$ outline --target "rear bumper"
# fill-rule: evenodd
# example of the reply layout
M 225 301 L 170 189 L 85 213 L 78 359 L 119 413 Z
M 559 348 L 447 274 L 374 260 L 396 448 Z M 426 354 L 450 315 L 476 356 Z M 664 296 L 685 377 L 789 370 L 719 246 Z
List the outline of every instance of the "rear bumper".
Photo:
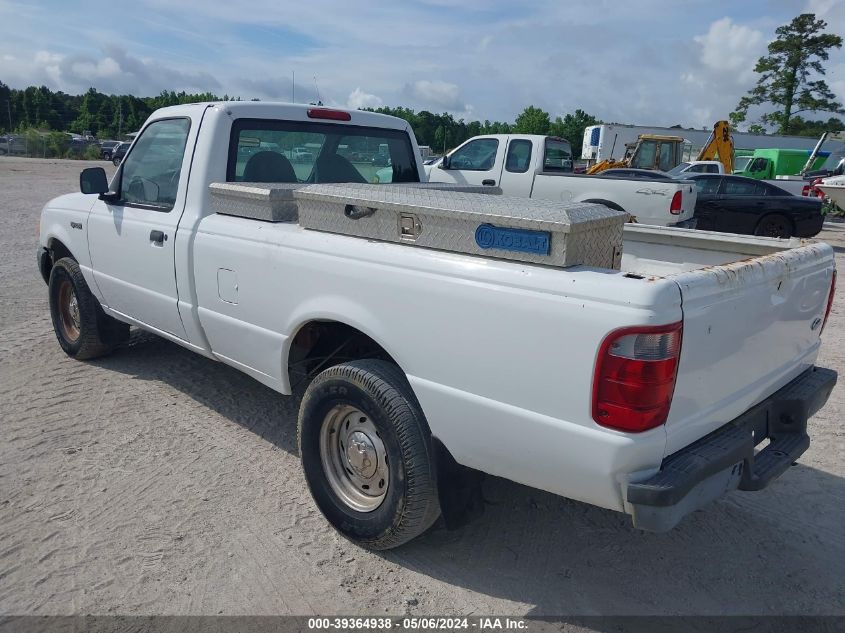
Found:
M 726 425 L 665 459 L 659 471 L 647 480 L 627 484 L 627 500 L 631 504 L 634 526 L 644 530 L 662 532 L 671 529 L 685 516 L 731 490 L 761 490 L 780 475 L 808 448 L 810 441 L 806 431 L 807 420 L 825 404 L 837 380 L 836 372 L 828 369 L 814 368 L 807 371 L 771 396 Z M 755 454 L 755 446 L 769 438 L 770 444 Z
M 693 217 L 686 220 L 678 222 L 674 226 L 679 228 L 696 229 L 698 222 L 698 218 Z
M 820 214 L 796 221 L 795 226 L 795 237 L 813 237 L 819 233 L 822 230 L 824 221 L 824 216 Z

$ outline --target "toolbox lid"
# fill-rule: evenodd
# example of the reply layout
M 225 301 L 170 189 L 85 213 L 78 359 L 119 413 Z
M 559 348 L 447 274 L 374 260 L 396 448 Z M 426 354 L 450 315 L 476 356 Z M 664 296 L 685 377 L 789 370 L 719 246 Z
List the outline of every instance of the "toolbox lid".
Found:
M 570 233 L 622 225 L 630 218 L 627 213 L 593 203 L 571 203 L 462 192 L 453 187 L 445 190 L 433 187 L 410 187 L 345 183 L 310 185 L 299 189 L 293 194 L 297 200 L 325 202 L 366 207 L 403 213 L 422 213 L 433 217 L 460 218 L 464 221 L 496 224 L 508 227 Z
M 304 186 L 300 183 L 261 183 L 223 182 L 209 184 L 213 209 L 216 213 L 250 218 L 273 222 L 296 222 L 298 217 L 296 201 L 293 196 L 293 191 Z

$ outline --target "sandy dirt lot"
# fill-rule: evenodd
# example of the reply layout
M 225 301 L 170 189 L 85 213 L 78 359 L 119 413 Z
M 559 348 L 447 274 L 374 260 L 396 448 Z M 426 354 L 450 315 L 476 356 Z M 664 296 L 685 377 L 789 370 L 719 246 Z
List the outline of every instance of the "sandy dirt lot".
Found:
M 296 398 L 284 398 L 240 373 L 149 335 L 134 332 L 130 347 L 95 362 L 73 362 L 62 354 L 50 326 L 45 287 L 34 265 L 40 207 L 55 195 L 77 190 L 81 162 L 0 158 L 0 581 L 0 614 L 403 614 L 845 614 L 845 470 L 845 387 L 838 385 L 828 405 L 810 423 L 813 445 L 798 463 L 763 493 L 734 493 L 690 517 L 669 534 L 653 535 L 633 530 L 627 517 L 497 479 L 485 481 L 486 514 L 465 528 L 450 532 L 438 527 L 402 549 L 382 554 L 366 553 L 342 539 L 323 520 L 306 491 L 295 449 Z M 820 364 L 845 372 L 845 274 L 840 275 L 839 299 L 827 328 Z M 822 235 L 838 247 L 839 270 L 845 270 L 845 224 Z

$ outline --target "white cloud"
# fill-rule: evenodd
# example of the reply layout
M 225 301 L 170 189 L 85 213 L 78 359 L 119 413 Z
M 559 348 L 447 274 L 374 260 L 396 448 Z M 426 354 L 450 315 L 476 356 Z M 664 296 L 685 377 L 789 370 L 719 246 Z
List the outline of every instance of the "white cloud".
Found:
M 467 107 L 461 96 L 460 88 L 455 84 L 439 80 L 419 80 L 405 87 L 406 92 L 420 102 L 422 106 L 440 108 L 450 111 L 465 111 Z
M 744 80 L 753 76 L 753 68 L 760 55 L 764 53 L 766 44 L 762 33 L 747 26 L 734 23 L 728 16 L 711 23 L 706 34 L 697 36 L 692 39 L 700 46 L 700 62 L 708 69 L 719 73 L 730 74 L 730 79 Z
M 347 107 L 352 108 L 359 109 L 367 107 L 376 108 L 384 104 L 383 99 L 375 95 L 367 93 L 361 90 L 360 87 L 356 87 L 350 94 L 347 100 Z

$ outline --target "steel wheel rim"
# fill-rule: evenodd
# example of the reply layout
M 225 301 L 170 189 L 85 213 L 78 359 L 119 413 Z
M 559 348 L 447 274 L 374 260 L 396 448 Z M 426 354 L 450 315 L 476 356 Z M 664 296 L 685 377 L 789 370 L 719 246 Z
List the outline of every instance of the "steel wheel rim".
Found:
M 59 299 L 58 297 L 60 319 L 63 332 L 66 338 L 71 341 L 76 341 L 79 337 L 81 327 L 78 300 L 73 286 L 71 282 L 67 280 L 63 280 L 59 289 Z
M 383 503 L 389 487 L 389 463 L 386 449 L 377 429 L 368 415 L 351 405 L 336 405 L 326 415 L 320 429 L 320 454 L 322 466 L 331 490 L 345 505 L 358 512 L 373 512 Z

